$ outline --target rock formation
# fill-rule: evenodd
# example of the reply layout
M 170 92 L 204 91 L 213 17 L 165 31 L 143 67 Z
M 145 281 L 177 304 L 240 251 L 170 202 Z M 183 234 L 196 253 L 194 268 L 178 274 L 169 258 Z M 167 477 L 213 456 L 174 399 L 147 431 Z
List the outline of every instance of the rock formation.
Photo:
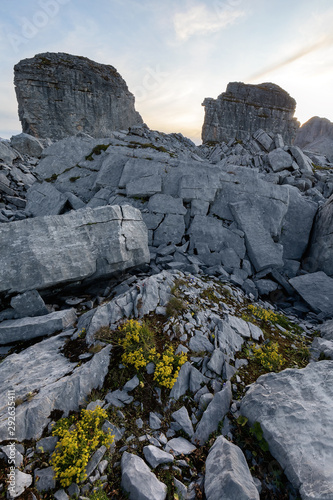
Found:
M 89 208 L 70 212 L 64 215 L 38 217 L 0 226 L 1 255 L 2 263 L 0 274 L 0 292 L 20 292 L 32 289 L 44 289 L 63 283 L 90 278 L 99 278 L 109 276 L 119 271 L 146 263 L 150 259 L 147 243 L 147 230 L 143 222 L 139 211 L 130 206 L 109 206 L 93 209 Z
M 127 129 L 131 126 L 142 123 L 141 117 L 134 107 L 134 97 L 129 91 L 126 83 L 114 67 L 97 63 L 87 58 L 63 53 L 41 53 L 32 58 L 22 60 L 14 67 L 15 75 L 14 80 L 19 110 L 19 116 L 24 132 L 39 138 L 48 138 L 59 139 L 82 132 L 89 134 L 94 137 L 106 137 L 112 130 L 121 129 Z
M 228 83 L 227 90 L 216 99 L 206 98 L 203 103 L 205 110 L 205 117 L 202 132 L 202 139 L 204 143 L 211 142 L 227 142 L 231 139 L 245 140 L 259 129 L 281 135 L 287 143 L 291 144 L 300 125 L 294 117 L 296 102 L 289 94 L 277 85 L 270 83 L 255 85 L 246 84 L 239 82 Z
M 333 161 L 333 123 L 326 119 L 327 118 L 313 117 L 302 125 L 297 132 L 294 144 L 304 149 L 312 151 L 326 156 L 331 161 Z

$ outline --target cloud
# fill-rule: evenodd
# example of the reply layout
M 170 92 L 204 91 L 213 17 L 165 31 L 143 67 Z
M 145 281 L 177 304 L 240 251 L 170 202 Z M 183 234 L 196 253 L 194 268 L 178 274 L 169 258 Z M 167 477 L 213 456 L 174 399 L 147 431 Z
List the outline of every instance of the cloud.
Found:
M 283 59 L 259 71 L 252 75 L 248 80 L 249 82 L 264 78 L 271 73 L 297 61 L 302 58 L 313 53 L 314 52 L 327 47 L 333 45 L 333 35 L 328 35 L 321 37 L 321 39 L 314 43 L 305 47 L 295 51 L 294 53 Z
M 240 17 L 244 16 L 245 12 L 215 0 L 213 9 L 208 9 L 205 4 L 198 4 L 186 11 L 176 13 L 174 16 L 174 28 L 178 39 L 185 41 L 195 35 L 203 35 L 219 31 L 234 23 Z

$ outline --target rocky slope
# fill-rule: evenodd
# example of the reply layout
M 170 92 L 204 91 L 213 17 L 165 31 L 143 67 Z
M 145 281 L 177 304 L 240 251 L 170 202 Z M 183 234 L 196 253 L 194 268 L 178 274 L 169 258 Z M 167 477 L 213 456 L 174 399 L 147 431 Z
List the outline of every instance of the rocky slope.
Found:
M 63 53 L 41 53 L 32 58 L 20 61 L 14 68 L 15 73 L 14 80 L 19 109 L 19 115 L 22 125 L 23 131 L 36 137 L 59 139 L 81 132 L 87 133 L 95 137 L 102 137 L 109 134 L 113 130 L 125 128 L 142 122 L 141 117 L 134 107 L 134 97 L 129 91 L 126 83 L 114 67 L 97 63 L 87 58 Z
M 285 91 L 277 85 L 270 83 L 255 85 L 246 84 L 239 82 L 228 83 L 227 90 L 216 99 L 206 98 L 203 103 L 205 110 L 205 117 L 202 132 L 203 143 L 227 141 L 231 139 L 247 139 L 259 129 L 274 133 L 279 133 L 287 143 L 291 144 L 296 134 L 299 124 L 294 116 L 296 101 Z
M 333 161 L 333 123 L 324 118 L 313 117 L 303 124 L 297 132 L 295 140 L 295 144 L 303 149 L 309 150 L 319 154 L 325 155 L 331 161 Z
M 83 133 L 54 142 L 22 134 L 0 144 L 0 238 L 1 244 L 0 349 L 0 385 L 7 388 L 0 396 L 0 493 L 16 498 L 79 498 L 181 499 L 298 499 L 330 499 L 333 495 L 333 479 L 329 465 L 333 462 L 332 432 L 333 310 L 332 246 L 330 241 L 333 186 L 333 165 L 325 158 L 286 143 L 280 134 L 257 130 L 247 138 L 198 147 L 180 134 L 161 134 L 141 125 L 95 138 Z M 98 420 L 93 430 L 94 442 L 86 440 L 84 418 L 93 418 L 95 410 Z M 71 441 L 62 441 L 62 430 L 67 429 Z M 107 441 L 108 432 L 114 436 L 114 442 Z M 65 464 L 62 453 L 72 457 Z M 72 446 L 80 428 L 80 439 Z M 78 447 L 79 456 L 70 455 Z

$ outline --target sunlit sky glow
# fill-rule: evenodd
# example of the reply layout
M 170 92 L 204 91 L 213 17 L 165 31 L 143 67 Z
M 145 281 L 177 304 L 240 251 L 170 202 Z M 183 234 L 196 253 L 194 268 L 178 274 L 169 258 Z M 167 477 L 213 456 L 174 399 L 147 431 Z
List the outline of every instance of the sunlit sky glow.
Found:
M 128 0 L 8 0 L 1 0 L 0 7 L 0 137 L 7 138 L 21 132 L 13 81 L 13 66 L 21 59 L 43 52 L 64 52 L 88 57 L 98 62 L 113 65 L 123 77 L 136 98 L 136 108 L 150 128 L 166 132 L 181 132 L 199 143 L 204 114 L 201 104 L 205 97 L 216 97 L 224 91 L 229 81 L 242 81 L 246 83 L 272 82 L 281 86 L 297 101 L 296 116 L 302 124 L 315 115 L 333 120 L 333 101 L 331 97 L 333 86 L 333 0 Z

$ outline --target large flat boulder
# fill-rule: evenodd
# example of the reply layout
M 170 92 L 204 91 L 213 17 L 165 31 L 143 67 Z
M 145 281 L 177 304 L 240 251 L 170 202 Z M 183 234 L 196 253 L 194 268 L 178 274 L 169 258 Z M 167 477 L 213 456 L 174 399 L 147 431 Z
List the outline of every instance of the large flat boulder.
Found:
M 277 374 L 272 373 L 261 376 L 250 388 L 243 399 L 240 410 L 249 420 L 251 424 L 258 421 L 262 428 L 264 437 L 269 445 L 270 451 L 284 469 L 285 473 L 295 488 L 299 489 L 303 500 L 329 500 L 333 498 L 333 432 L 333 361 L 323 361 L 315 363 L 311 363 L 305 369 L 287 369 Z
M 333 317 L 333 279 L 329 277 L 322 271 L 317 271 L 319 272 L 297 276 L 289 280 L 289 282 L 316 313 L 322 313 L 329 317 Z
M 82 132 L 89 134 L 95 137 L 106 137 L 112 130 L 126 129 L 134 125 L 142 123 L 142 119 L 134 107 L 134 97 L 129 91 L 126 83 L 114 67 L 97 63 L 87 58 L 63 53 L 41 53 L 32 58 L 21 60 L 14 68 L 15 75 L 14 80 L 19 109 L 19 117 L 22 124 L 23 132 L 38 137 L 59 139 Z
M 41 217 L 0 225 L 1 264 L 0 273 L 0 292 L 21 292 L 31 289 L 45 289 L 62 283 L 110 276 L 114 273 L 149 262 L 149 255 L 147 229 L 138 210 L 130 206 L 105 206 L 92 209 L 86 208 L 61 215 Z

